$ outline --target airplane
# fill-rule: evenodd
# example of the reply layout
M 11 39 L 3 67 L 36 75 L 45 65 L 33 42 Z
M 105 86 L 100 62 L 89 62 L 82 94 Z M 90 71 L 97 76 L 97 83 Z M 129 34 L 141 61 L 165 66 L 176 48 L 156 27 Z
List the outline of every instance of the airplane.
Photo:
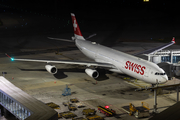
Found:
M 86 66 L 85 73 L 91 77 L 95 79 L 99 77 L 99 72 L 95 69 L 98 67 L 102 68 L 107 69 L 110 71 L 122 74 L 125 74 L 138 79 L 144 81 L 153 85 L 165 83 L 169 80 L 164 70 L 154 63 L 140 58 L 133 55 L 127 54 L 123 52 L 119 51 L 113 49 L 96 43 L 97 42 L 92 42 L 87 40 L 83 37 L 78 24 L 74 13 L 71 13 L 71 16 L 73 25 L 74 33 L 74 37 L 72 37 L 72 40 L 61 39 L 57 38 L 49 38 L 52 39 L 66 41 L 72 42 L 73 41 L 80 51 L 86 56 L 94 61 L 90 62 L 84 61 L 76 61 L 60 60 L 56 61 L 52 60 L 45 60 L 25 59 L 18 59 L 12 58 L 8 55 L 6 54 L 13 62 L 14 60 L 19 61 L 41 62 L 47 63 L 47 65 L 45 65 L 46 70 L 50 73 L 52 74 L 56 74 L 57 73 L 57 69 L 54 65 L 50 65 L 53 63 L 70 64 L 72 64 L 82 65 Z M 152 54 L 155 52 L 165 48 L 171 45 L 175 44 L 175 39 L 174 36 L 172 40 L 170 43 L 166 43 L 165 45 L 158 47 L 155 49 L 149 51 L 149 53 Z M 145 52 L 147 55 L 148 51 Z

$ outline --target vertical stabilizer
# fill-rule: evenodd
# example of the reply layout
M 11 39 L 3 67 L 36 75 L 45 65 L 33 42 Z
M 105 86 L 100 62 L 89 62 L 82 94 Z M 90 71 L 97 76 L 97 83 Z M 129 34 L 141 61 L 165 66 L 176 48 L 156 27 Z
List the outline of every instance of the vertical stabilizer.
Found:
M 173 37 L 172 41 L 175 45 L 176 41 L 175 43 L 175 37 Z
M 81 32 L 79 26 L 75 17 L 75 14 L 71 13 L 72 22 L 74 31 L 75 39 L 80 39 L 85 40 L 84 37 L 83 37 Z

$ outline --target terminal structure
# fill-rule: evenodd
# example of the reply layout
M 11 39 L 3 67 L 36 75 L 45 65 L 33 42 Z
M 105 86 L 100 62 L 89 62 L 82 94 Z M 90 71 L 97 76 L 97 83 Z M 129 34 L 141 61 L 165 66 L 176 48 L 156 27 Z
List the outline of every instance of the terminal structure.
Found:
M 180 50 L 162 50 L 158 52 L 156 52 L 153 54 L 148 54 L 148 60 L 153 62 L 157 64 L 158 63 L 164 62 L 168 62 L 172 64 L 178 64 L 178 63 L 180 60 Z
M 10 113 L 20 120 L 57 120 L 58 118 L 58 113 L 53 109 L 46 105 L 42 102 L 34 98 L 26 93 L 20 89 L 4 78 L 5 77 L 0 76 L 0 106 L 1 114 L 3 114 L 6 118 L 8 115 L 8 113 Z
M 161 68 L 165 70 L 168 75 L 168 76 L 172 77 L 176 76 L 180 76 L 180 50 L 163 50 L 156 52 L 152 54 L 146 54 L 144 55 L 148 56 L 148 60 L 159 65 Z

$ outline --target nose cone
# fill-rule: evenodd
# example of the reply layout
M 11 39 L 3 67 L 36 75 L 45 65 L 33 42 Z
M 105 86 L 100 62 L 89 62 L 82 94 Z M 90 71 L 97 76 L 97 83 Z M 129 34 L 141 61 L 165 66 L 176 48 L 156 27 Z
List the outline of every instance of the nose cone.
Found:
M 167 75 L 165 75 L 161 77 L 161 82 L 159 83 L 165 83 L 169 80 L 168 79 Z

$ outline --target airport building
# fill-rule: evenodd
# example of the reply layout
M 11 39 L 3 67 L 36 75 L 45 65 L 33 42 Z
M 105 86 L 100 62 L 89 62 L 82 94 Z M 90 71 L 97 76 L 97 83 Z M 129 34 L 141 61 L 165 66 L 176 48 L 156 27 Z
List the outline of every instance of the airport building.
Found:
M 1 116 L 3 115 L 7 118 L 10 113 L 12 114 L 17 118 L 20 120 L 57 120 L 58 118 L 58 113 L 53 109 L 46 105 L 42 102 L 29 95 L 14 85 L 6 79 L 4 77 L 0 76 L 0 110 Z
M 172 64 L 178 64 L 178 63 L 180 60 L 180 50 L 162 50 L 158 52 L 157 52 L 154 54 L 149 54 L 149 60 L 157 64 L 160 63 L 164 62 L 168 62 Z
M 180 50 L 162 50 L 153 54 L 148 54 L 147 57 L 148 55 L 148 60 L 157 64 L 162 68 L 165 70 L 168 75 L 168 76 L 172 77 L 176 76 L 180 76 Z

